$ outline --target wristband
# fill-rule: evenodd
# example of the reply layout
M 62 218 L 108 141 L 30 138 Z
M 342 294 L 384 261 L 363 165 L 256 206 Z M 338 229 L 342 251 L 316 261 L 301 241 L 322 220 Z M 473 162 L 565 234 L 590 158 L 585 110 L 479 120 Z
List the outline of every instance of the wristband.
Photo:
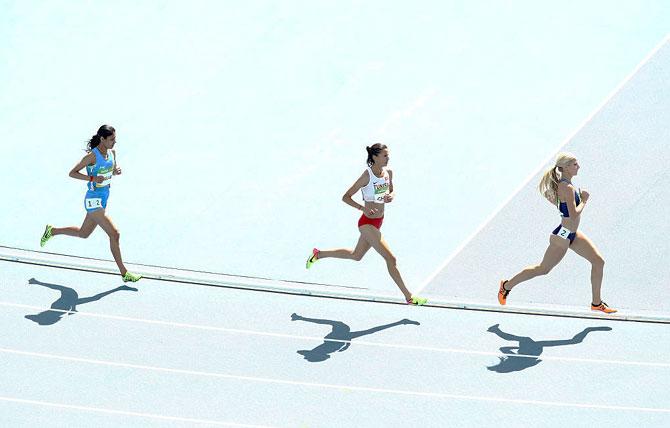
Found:
M 93 182 L 94 178 L 94 176 L 89 176 L 89 181 L 92 182 Z

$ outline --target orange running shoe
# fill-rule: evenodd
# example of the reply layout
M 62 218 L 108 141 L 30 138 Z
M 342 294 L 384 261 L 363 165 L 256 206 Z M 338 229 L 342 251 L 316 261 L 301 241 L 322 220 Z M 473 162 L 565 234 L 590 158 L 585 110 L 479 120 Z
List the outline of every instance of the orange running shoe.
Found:
M 607 314 L 614 313 L 618 311 L 615 309 L 610 308 L 603 300 L 599 305 L 595 305 L 591 304 L 591 310 L 596 311 L 601 311 Z
M 501 305 L 505 305 L 506 304 L 506 300 L 511 290 L 508 290 L 504 288 L 504 284 L 509 281 L 505 280 L 501 280 L 500 283 L 500 287 L 498 293 L 498 300 Z

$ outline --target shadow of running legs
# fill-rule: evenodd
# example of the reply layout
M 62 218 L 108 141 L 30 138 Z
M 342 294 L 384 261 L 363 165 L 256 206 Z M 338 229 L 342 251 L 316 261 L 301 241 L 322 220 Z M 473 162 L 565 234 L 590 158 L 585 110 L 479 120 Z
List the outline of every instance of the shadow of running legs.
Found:
M 401 325 L 421 325 L 416 321 L 406 319 L 360 331 L 352 332 L 348 325 L 340 321 L 329 320 L 303 317 L 294 313 L 290 316 L 292 321 L 303 321 L 327 325 L 331 326 L 332 330 L 324 338 L 324 343 L 310 350 L 300 350 L 296 352 L 303 356 L 307 361 L 314 362 L 319 362 L 327 360 L 333 352 L 342 352 L 348 349 L 353 339 L 383 330 Z
M 595 331 L 611 331 L 611 327 L 589 327 L 577 334 L 571 339 L 564 340 L 544 341 L 536 341 L 528 337 L 522 336 L 518 336 L 504 332 L 499 328 L 499 323 L 489 327 L 487 331 L 494 333 L 504 340 L 518 342 L 518 346 L 509 346 L 501 347 L 500 351 L 507 356 L 499 357 L 500 361 L 497 365 L 487 367 L 488 370 L 500 373 L 507 373 L 524 370 L 539 364 L 542 360 L 538 358 L 542 353 L 545 347 L 552 347 L 578 344 L 582 342 L 588 333 Z
M 30 315 L 24 317 L 41 325 L 51 325 L 57 323 L 65 314 L 70 315 L 77 311 L 77 305 L 83 304 L 99 300 L 108 295 L 118 291 L 137 291 L 136 288 L 129 287 L 124 285 L 98 294 L 90 297 L 80 298 L 77 292 L 72 288 L 60 285 L 47 283 L 39 281 L 34 278 L 32 278 L 27 282 L 32 285 L 38 285 L 58 291 L 61 293 L 60 297 L 51 305 L 50 310 L 44 311 L 38 314 Z

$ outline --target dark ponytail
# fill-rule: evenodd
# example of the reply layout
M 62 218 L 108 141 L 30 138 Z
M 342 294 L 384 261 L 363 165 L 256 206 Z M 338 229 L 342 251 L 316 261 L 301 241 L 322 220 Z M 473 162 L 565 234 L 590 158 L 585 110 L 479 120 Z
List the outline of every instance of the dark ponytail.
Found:
M 98 130 L 96 134 L 92 136 L 88 142 L 86 151 L 89 152 L 91 151 L 99 145 L 101 141 L 101 138 L 107 138 L 115 133 L 115 129 L 109 125 L 102 125 Z
M 366 147 L 366 150 L 368 154 L 367 161 L 368 166 L 371 167 L 373 166 L 374 162 L 373 156 L 378 156 L 381 151 L 388 148 L 387 147 L 386 145 L 380 143 L 376 143 L 371 146 Z

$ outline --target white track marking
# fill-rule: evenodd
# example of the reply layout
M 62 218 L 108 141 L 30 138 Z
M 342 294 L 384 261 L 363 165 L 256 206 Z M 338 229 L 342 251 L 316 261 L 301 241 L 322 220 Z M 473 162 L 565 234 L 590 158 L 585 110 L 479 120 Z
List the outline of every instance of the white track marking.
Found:
M 331 384 L 299 381 L 262 377 L 238 375 L 152 366 L 66 356 L 32 352 L 0 348 L 0 352 L 11 354 L 57 360 L 106 366 L 145 370 L 175 374 L 191 375 L 214 378 L 238 380 L 273 384 L 297 386 L 345 391 L 353 391 L 436 398 L 506 403 L 525 404 L 558 407 L 598 409 L 659 413 L 670 413 L 670 408 L 657 408 L 581 403 L 573 403 L 520 399 L 468 395 L 393 389 L 360 386 Z
M 76 311 L 76 315 L 121 321 L 156 325 L 218 332 L 251 336 L 259 336 L 310 341 L 320 341 L 337 342 L 345 344 L 354 342 L 350 340 L 324 339 L 323 337 L 307 336 L 251 330 L 202 325 L 119 316 Z M 407 350 L 489 356 L 504 356 L 509 355 L 498 352 L 469 350 L 465 349 L 433 347 L 429 346 L 398 344 L 373 342 L 355 339 L 355 344 L 359 346 L 367 346 Z M 603 359 L 597 359 L 562 357 L 554 357 L 542 355 L 542 360 L 550 360 L 602 364 L 670 368 L 670 363 L 660 362 L 649 362 Z M 46 310 L 67 313 L 69 311 L 50 309 L 28 305 L 0 302 L 0 306 L 21 308 L 41 311 Z M 514 354 L 514 358 L 539 358 L 539 356 Z
M 76 405 L 61 403 L 57 403 L 0 396 L 0 401 L 34 405 L 46 407 L 87 411 L 108 414 L 128 416 L 173 421 L 231 427 L 264 428 L 271 428 L 267 426 L 253 425 L 230 422 L 188 418 L 136 412 L 87 406 Z

